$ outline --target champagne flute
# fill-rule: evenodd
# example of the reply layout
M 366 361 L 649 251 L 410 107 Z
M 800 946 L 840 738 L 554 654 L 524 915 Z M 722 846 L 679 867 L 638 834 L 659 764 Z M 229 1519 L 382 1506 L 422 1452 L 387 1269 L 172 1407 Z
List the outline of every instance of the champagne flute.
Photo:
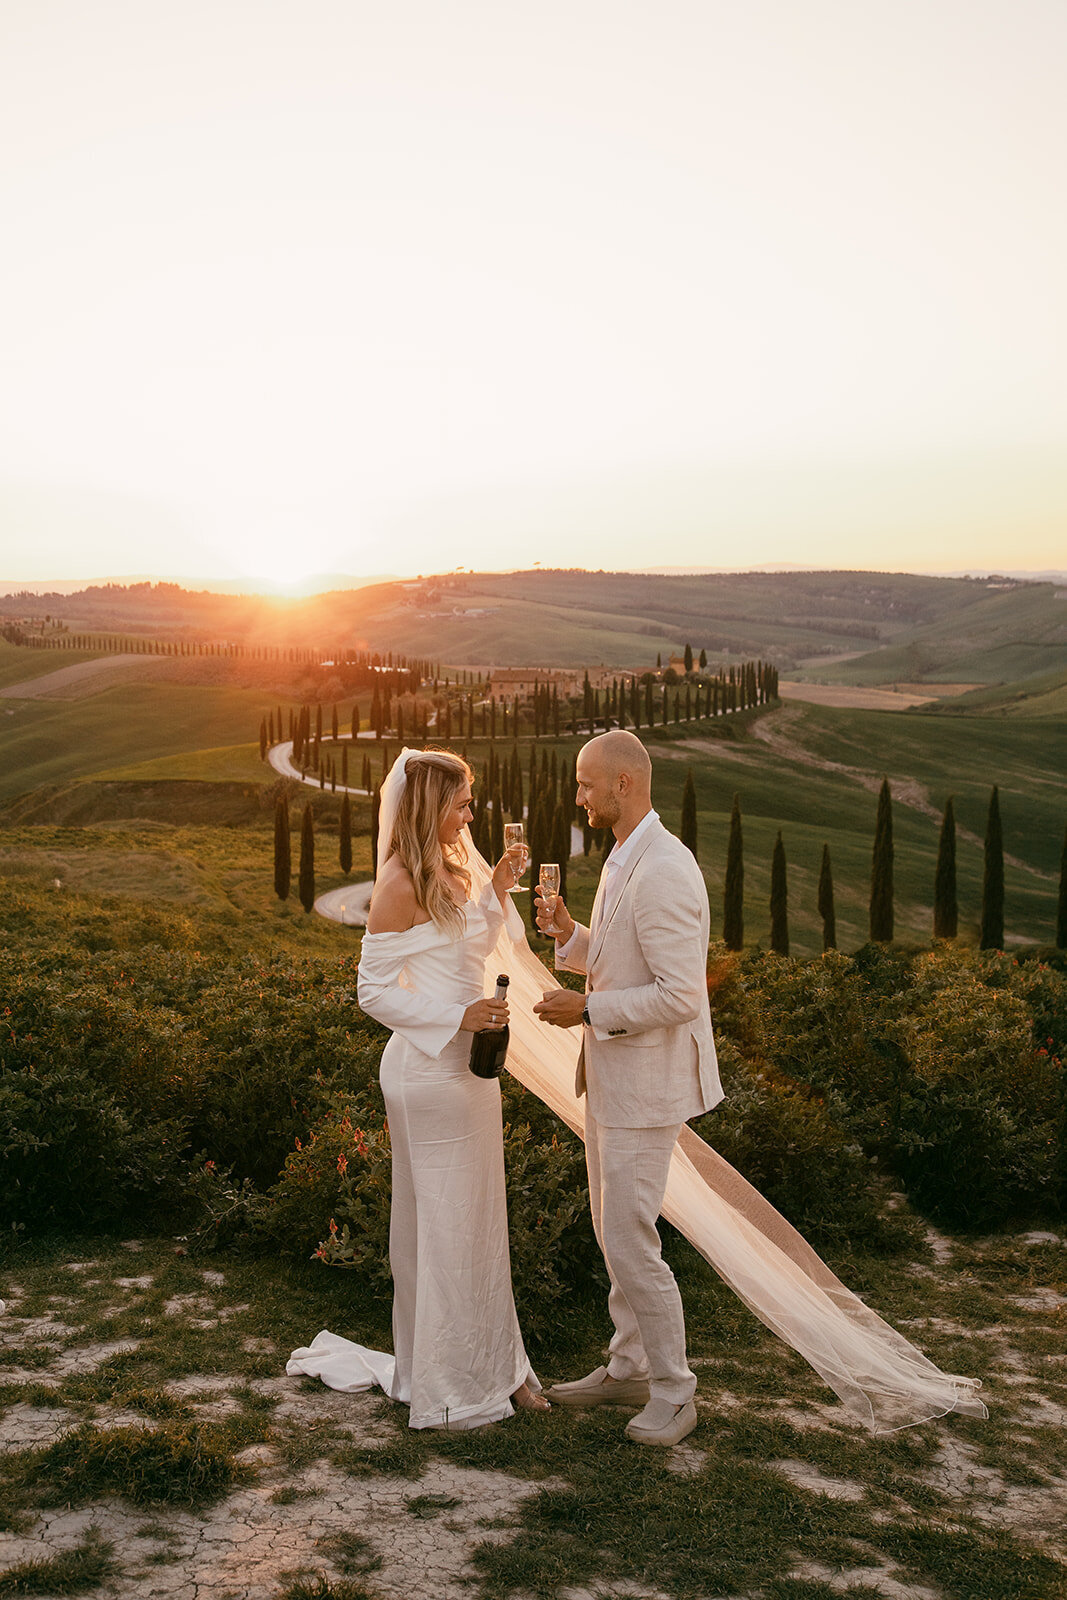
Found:
M 508 893 L 527 892 L 524 886 L 519 885 L 518 880 L 525 870 L 528 863 L 528 852 L 525 847 L 524 825 L 520 822 L 511 822 L 504 825 L 504 842 L 506 851 L 517 845 L 523 847 L 523 853 L 518 871 L 512 866 L 514 882 Z
M 560 889 L 560 867 L 558 863 L 541 863 L 539 875 L 539 885 L 542 896 L 542 902 L 550 912 L 551 919 L 546 932 L 549 936 L 555 936 L 559 931 L 555 926 L 555 905 Z

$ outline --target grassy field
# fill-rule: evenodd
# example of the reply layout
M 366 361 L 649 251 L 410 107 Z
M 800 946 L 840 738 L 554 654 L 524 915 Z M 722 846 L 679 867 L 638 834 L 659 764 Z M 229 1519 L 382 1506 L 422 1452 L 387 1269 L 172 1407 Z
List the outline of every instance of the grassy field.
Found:
M 72 666 L 88 660 L 98 659 L 101 652 L 89 650 L 73 650 L 61 652 L 46 650 L 32 650 L 14 645 L 0 638 L 0 689 L 34 679 L 61 666 Z
M 731 798 L 739 793 L 744 823 L 746 936 L 751 943 L 769 939 L 769 860 L 780 827 L 789 866 L 790 928 L 795 952 L 813 954 L 822 946 L 816 891 L 823 842 L 829 843 L 834 872 L 840 944 L 853 949 L 866 939 L 868 886 L 877 787 L 885 773 L 895 789 L 897 936 L 912 942 L 929 938 L 939 816 L 951 792 L 960 830 L 958 862 L 962 937 L 976 937 L 980 906 L 984 828 L 990 787 L 999 784 L 1007 857 L 1007 931 L 1016 942 L 1047 942 L 1052 938 L 1058 866 L 1067 811 L 1067 732 L 1061 720 L 838 710 L 794 703 L 753 717 L 659 730 L 648 736 L 655 767 L 654 801 L 668 826 L 677 832 L 686 771 L 692 768 L 698 796 L 699 857 L 710 889 L 714 928 L 721 927 L 722 881 Z M 235 800 L 235 785 L 266 795 L 276 780 L 249 739 L 269 703 L 255 690 L 136 683 L 76 701 L 12 701 L 0 710 L 0 802 L 8 802 L 10 820 L 125 822 L 140 815 L 158 825 L 171 813 L 182 825 L 249 822 L 265 885 L 270 883 L 269 804 L 267 798 Z M 574 862 L 570 896 L 579 915 L 590 905 L 599 862 Z M 316 789 L 308 788 L 327 840 L 338 802 Z M 479 768 L 488 756 L 488 742 L 474 739 L 467 748 Z M 581 741 L 563 738 L 557 747 L 561 759 L 572 760 Z M 370 744 L 375 776 L 380 775 L 380 746 Z M 247 855 L 247 842 L 230 834 L 233 851 Z M 100 847 L 96 830 L 86 835 L 85 849 Z M 30 848 L 30 829 L 19 848 Z M 529 741 L 520 750 L 526 767 Z
M 46 700 L 0 701 L 0 804 L 46 784 L 56 784 L 178 754 L 184 757 L 252 741 L 268 701 L 257 691 L 132 682 L 123 689 L 116 688 L 76 701 Z
M 969 693 L 955 698 L 949 707 L 943 704 L 926 709 L 940 714 L 947 710 L 959 715 L 975 714 L 989 716 L 1007 716 L 1025 718 L 1064 718 L 1067 714 L 1067 666 L 1040 672 L 1013 682 L 973 690 Z

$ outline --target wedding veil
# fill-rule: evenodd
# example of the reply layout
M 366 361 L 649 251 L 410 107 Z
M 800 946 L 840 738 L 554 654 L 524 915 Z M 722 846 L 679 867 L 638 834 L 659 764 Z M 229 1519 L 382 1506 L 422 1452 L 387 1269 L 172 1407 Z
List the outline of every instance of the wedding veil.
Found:
M 984 1418 L 987 1409 L 976 1395 L 978 1380 L 945 1374 L 846 1287 L 784 1217 L 686 1125 L 674 1150 L 662 1213 L 686 1237 L 758 1319 L 806 1359 L 854 1415 L 878 1433 L 889 1433 L 954 1411 Z M 557 982 L 521 937 L 511 934 L 516 919 L 509 917 L 486 963 L 486 990 L 493 988 L 498 971 L 509 973 L 510 1030 L 507 1070 L 579 1135 L 584 1137 L 584 1103 L 573 1091 L 580 1032 L 543 1025 L 533 1016 L 533 1005 Z M 411 751 L 404 749 L 382 787 L 378 859 L 385 859 Z M 464 834 L 475 897 L 490 879 L 492 869 Z

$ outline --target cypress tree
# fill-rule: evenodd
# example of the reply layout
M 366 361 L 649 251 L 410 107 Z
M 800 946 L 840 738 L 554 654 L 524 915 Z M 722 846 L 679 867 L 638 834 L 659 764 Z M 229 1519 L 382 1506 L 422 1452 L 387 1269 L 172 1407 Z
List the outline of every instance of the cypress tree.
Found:
M 288 898 L 291 884 L 291 856 L 288 802 L 284 795 L 276 800 L 274 834 L 274 886 L 277 896 L 283 901 Z
M 696 796 L 692 770 L 689 769 L 684 786 L 682 799 L 680 836 L 682 843 L 687 846 L 695 858 L 697 858 L 697 815 Z
M 998 787 L 994 784 L 990 797 L 984 846 L 984 863 L 980 949 L 1002 949 L 1004 941 L 1004 874 L 1003 847 Z
M 351 737 L 354 742 L 358 737 L 360 726 L 360 715 L 357 703 L 353 704 L 351 719 Z
M 341 802 L 339 825 L 339 862 L 341 869 L 346 875 L 351 871 L 352 860 L 351 814 L 350 797 L 346 789 Z
M 684 669 L 686 674 L 693 672 L 693 653 L 691 645 L 687 642 L 684 648 Z
M 835 908 L 830 856 L 828 845 L 824 841 L 818 887 L 818 909 L 823 921 L 823 951 L 837 948 Z
M 743 947 L 743 885 L 744 877 L 742 828 L 739 795 L 735 793 L 731 813 L 724 887 L 724 912 L 723 937 L 728 949 L 739 952 Z
M 1062 847 L 1057 913 L 1055 943 L 1057 948 L 1067 948 L 1067 829 L 1065 829 L 1063 848 Z
M 894 906 L 893 865 L 894 859 L 891 792 L 888 779 L 884 778 L 879 795 L 872 863 L 869 914 L 869 936 L 872 941 L 887 942 L 892 940 L 894 929 Z
M 489 858 L 490 862 L 494 863 L 500 859 L 504 852 L 504 810 L 501 790 L 499 785 L 494 788 L 493 795 L 491 825 L 491 850 Z
M 510 798 L 510 810 L 511 820 L 520 823 L 523 819 L 524 801 L 522 767 L 516 744 L 512 752 L 511 763 Z
M 946 803 L 940 832 L 935 876 L 933 932 L 935 938 L 955 939 L 958 931 L 958 913 L 956 863 L 956 833 L 953 800 L 950 795 Z
M 337 707 L 334 703 L 332 710 L 332 718 L 331 723 L 332 739 L 336 742 L 338 738 L 339 726 Z
M 771 911 L 771 947 L 774 952 L 788 957 L 789 949 L 786 860 L 781 832 L 779 829 L 772 855 L 770 907 Z
M 380 808 L 381 802 L 379 785 L 374 785 L 371 796 L 371 840 L 372 862 L 372 877 L 376 879 L 378 868 L 378 853 L 380 826 Z
M 260 759 L 264 760 L 266 756 L 268 744 L 267 728 L 265 719 L 261 721 L 259 733 L 259 741 Z
M 315 895 L 314 848 L 314 835 L 312 809 L 309 802 L 304 808 L 302 821 L 298 881 L 300 899 L 306 914 L 313 909 Z
M 553 817 L 552 832 L 552 853 L 558 862 L 560 871 L 560 895 L 566 901 L 567 868 L 570 855 L 571 835 L 571 826 L 565 801 L 561 799 L 556 805 Z

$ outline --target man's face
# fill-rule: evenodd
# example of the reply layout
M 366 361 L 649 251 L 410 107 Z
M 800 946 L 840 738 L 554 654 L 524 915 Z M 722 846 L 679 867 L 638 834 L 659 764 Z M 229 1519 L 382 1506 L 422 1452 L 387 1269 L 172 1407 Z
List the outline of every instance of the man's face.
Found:
M 577 804 L 587 810 L 590 826 L 597 829 L 613 828 L 621 813 L 618 785 L 618 776 L 610 771 L 601 760 L 582 751 L 578 756 L 576 768 Z

